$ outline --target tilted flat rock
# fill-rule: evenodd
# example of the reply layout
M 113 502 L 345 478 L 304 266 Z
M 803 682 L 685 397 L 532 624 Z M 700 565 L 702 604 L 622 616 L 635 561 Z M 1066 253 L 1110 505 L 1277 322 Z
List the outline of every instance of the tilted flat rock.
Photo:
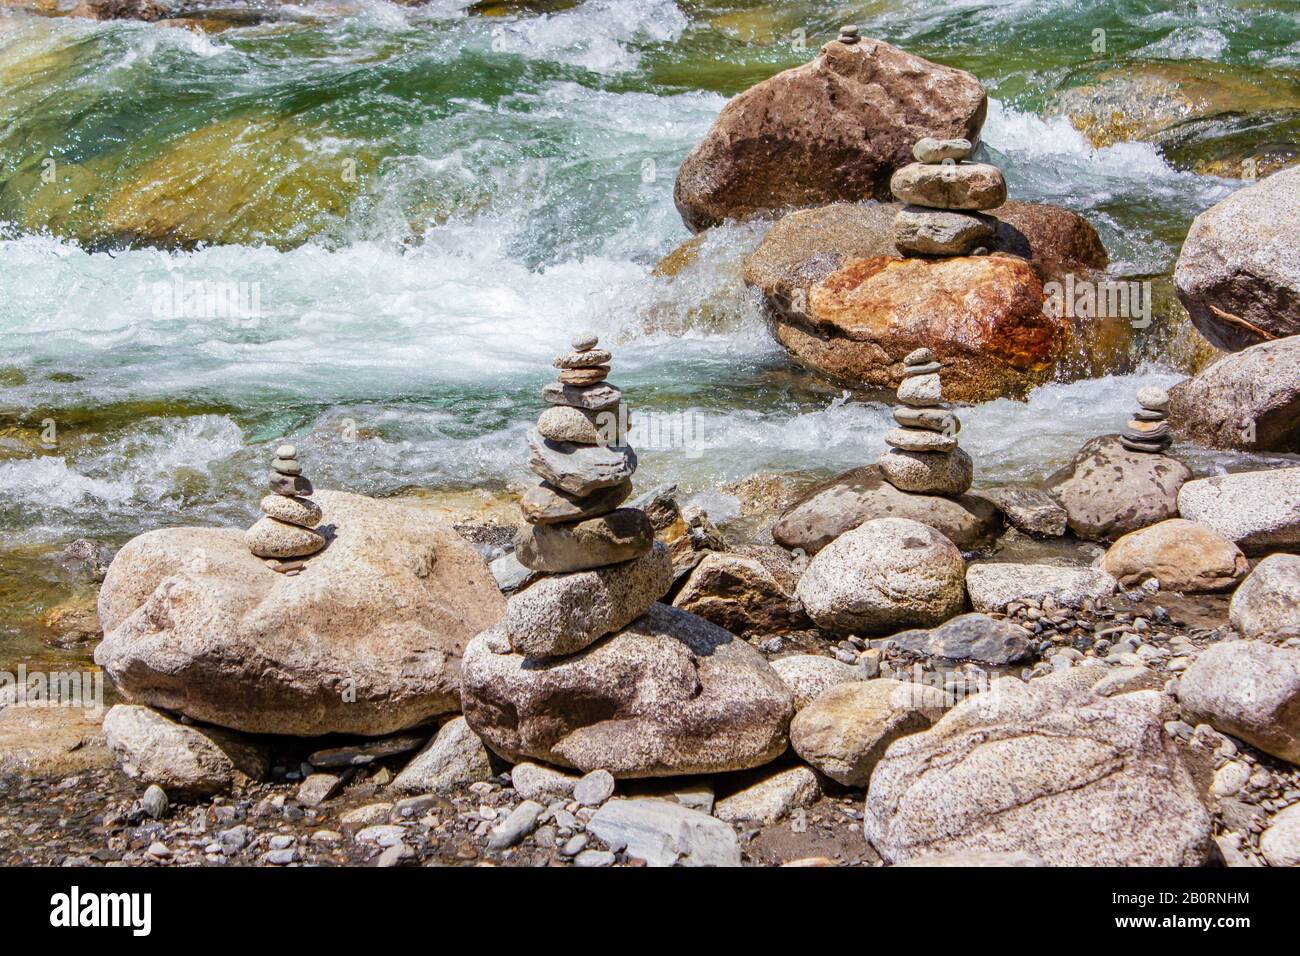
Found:
M 891 635 L 890 639 L 901 649 L 929 657 L 955 661 L 970 661 L 992 665 L 1006 665 L 1025 659 L 1030 654 L 1033 635 L 1026 629 L 1005 620 L 995 619 L 981 613 L 967 613 L 953 618 L 936 628 L 928 630 L 910 630 Z
M 977 139 L 988 106 L 984 92 L 974 75 L 936 64 L 879 41 L 866 39 L 851 46 L 835 42 L 824 45 L 815 60 L 759 83 L 727 102 L 705 138 L 684 159 L 674 187 L 674 200 L 688 228 L 696 232 L 729 219 L 739 219 L 770 210 L 866 197 L 887 198 L 892 171 L 912 161 L 912 147 L 921 137 Z
M 1048 478 L 1047 490 L 1067 512 L 1069 527 L 1075 535 L 1086 540 L 1107 540 L 1179 515 L 1178 491 L 1191 476 L 1190 468 L 1168 455 L 1130 451 L 1122 446 L 1118 435 L 1107 435 L 1087 440 L 1070 464 Z
M 1184 518 L 1209 526 L 1234 542 L 1249 554 L 1300 546 L 1300 467 L 1260 471 L 1240 472 L 1185 482 L 1179 490 L 1177 500 L 1178 513 Z
M 788 815 L 792 810 L 810 805 L 820 796 L 821 788 L 815 773 L 807 767 L 797 766 L 765 775 L 758 781 L 717 802 L 714 813 L 719 819 L 730 822 L 755 821 L 766 825 L 774 823 Z
M 480 739 L 468 726 L 463 717 L 457 717 L 444 724 L 437 733 L 395 777 L 389 787 L 397 793 L 420 794 L 451 790 L 464 785 L 490 779 L 493 773 L 488 752 Z
M 538 659 L 575 653 L 601 637 L 618 630 L 630 623 L 666 594 L 672 584 L 672 565 L 666 546 L 657 543 L 650 552 L 637 559 L 606 567 L 544 578 L 507 601 L 504 622 L 506 636 L 515 652 Z
M 296 577 L 276 573 L 248 552 L 239 529 L 174 528 L 150 532 L 133 539 L 116 556 L 100 593 L 99 612 L 105 635 L 94 656 L 126 699 L 185 714 L 196 720 L 250 732 L 312 736 L 334 732 L 378 736 L 419 725 L 459 707 L 458 659 L 469 638 L 501 617 L 505 602 L 480 556 L 470 544 L 428 512 L 343 492 L 320 491 L 316 495 L 332 540 Z
M 989 692 L 965 698 L 928 730 L 898 739 L 874 768 L 866 800 L 864 830 L 869 843 L 890 863 L 910 862 L 935 854 L 975 852 L 1022 853 L 1056 866 L 1195 866 L 1205 863 L 1211 848 L 1211 821 L 1198 789 L 1162 723 L 1169 718 L 1165 696 L 1152 690 L 1101 698 L 1092 691 L 1092 668 L 1076 668 L 1026 683 L 1012 677 L 994 682 Z
M 526 523 L 519 528 L 514 538 L 516 558 L 525 566 L 534 570 L 556 573 L 563 573 L 603 567 L 639 557 L 650 551 L 655 539 L 654 531 L 645 513 L 636 509 L 622 508 L 601 516 L 570 524 L 535 525 Z
M 631 494 L 633 484 L 629 481 L 597 490 L 585 496 L 574 495 L 545 481 L 541 481 L 526 492 L 520 500 L 520 509 L 526 520 L 534 524 L 551 524 L 577 521 L 606 514 L 618 508 Z
M 1099 600 L 1114 593 L 1117 583 L 1111 575 L 1099 569 L 1033 564 L 994 563 L 970 564 L 966 571 L 966 586 L 973 607 L 980 612 L 999 612 L 1012 602 L 1030 600 L 1040 601 L 1050 595 L 1060 606 L 1080 607 L 1085 599 Z
M 104 731 L 109 747 L 119 759 L 126 774 L 145 783 L 156 783 L 173 799 L 200 798 L 227 791 L 233 786 L 241 774 L 254 780 L 265 777 L 270 767 L 265 746 L 218 729 L 184 725 L 149 707 L 119 704 L 110 709 L 104 719 Z
M 634 450 L 627 446 L 580 445 L 567 442 L 556 442 L 545 438 L 534 428 L 528 432 L 529 467 L 547 482 L 573 495 L 584 496 L 603 488 L 622 484 L 628 480 L 636 470 L 637 460 Z
M 1285 554 L 1274 554 L 1263 559 L 1235 591 L 1230 604 L 1229 614 L 1233 627 L 1246 638 L 1283 639 L 1300 636 L 1300 556 Z
M 774 546 L 746 546 L 727 552 L 715 552 L 705 555 L 673 599 L 674 606 L 698 615 L 736 633 L 780 633 L 807 626 L 808 621 L 795 595 L 798 576 L 789 552 Z
M 838 684 L 864 680 L 865 676 L 860 669 L 830 657 L 807 654 L 797 654 L 773 660 L 771 665 L 793 692 L 796 712 L 800 710 L 830 688 Z
M 1293 239 L 1300 224 L 1300 169 L 1285 169 L 1229 196 L 1196 217 L 1188 232 L 1174 271 L 1175 292 L 1199 331 L 1217 348 L 1232 352 L 1269 339 L 1300 334 L 1300 254 Z
M 787 509 L 773 527 L 773 539 L 784 547 L 815 554 L 842 534 L 873 518 L 896 517 L 912 519 L 937 530 L 963 550 L 975 550 L 992 544 L 1002 527 L 1001 514 L 991 503 L 973 494 L 953 498 L 902 492 L 887 481 L 878 465 L 871 465 L 850 470 L 809 490 Z
M 1170 423 L 1177 436 L 1211 448 L 1251 451 L 1300 452 L 1300 334 L 1252 346 L 1221 358 L 1202 371 L 1170 388 Z
M 735 867 L 741 864 L 740 846 L 734 830 L 728 824 L 709 815 L 665 800 L 645 799 L 613 799 L 606 802 L 592 817 L 587 826 L 588 831 L 607 844 L 624 844 L 629 856 L 645 860 L 650 867 L 664 867 L 676 865 L 692 867 L 715 866 Z
M 1223 733 L 1239 738 L 1266 752 L 1295 764 L 1300 764 L 1300 649 L 1277 647 L 1258 639 L 1216 643 L 1201 652 L 1178 682 L 1178 698 L 1190 723 L 1205 722 Z
M 846 786 L 865 787 L 876 765 L 892 742 L 906 735 L 928 729 L 946 710 L 944 693 L 937 688 L 884 678 L 839 684 L 830 688 L 798 712 L 791 723 L 791 745 L 798 755 L 824 775 Z
M 905 626 L 933 626 L 960 612 L 965 604 L 965 564 L 958 549 L 938 531 L 910 519 L 886 518 L 870 520 L 832 541 L 810 561 L 795 591 L 810 618 L 822 629 L 838 634 L 889 632 Z
M 511 651 L 501 624 L 476 637 L 466 650 L 463 667 L 463 712 L 469 724 L 493 750 L 513 763 L 528 758 L 585 771 L 604 768 L 619 778 L 665 776 L 744 769 L 768 763 L 785 749 L 793 702 L 791 692 L 758 652 L 729 632 L 683 611 L 656 604 L 632 624 L 570 656 L 539 663 Z
M 1234 543 L 1209 527 L 1179 518 L 1173 518 L 1127 534 L 1114 543 L 1102 558 L 1099 567 L 1114 577 L 1124 587 L 1133 588 L 1150 579 L 1158 580 L 1162 590 L 1198 593 L 1221 591 L 1231 589 L 1246 576 L 1249 566 L 1246 557 Z

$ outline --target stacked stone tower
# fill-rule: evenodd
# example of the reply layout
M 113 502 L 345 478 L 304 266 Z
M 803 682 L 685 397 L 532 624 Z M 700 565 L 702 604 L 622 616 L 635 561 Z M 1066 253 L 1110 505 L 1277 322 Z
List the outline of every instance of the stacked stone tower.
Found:
M 896 199 L 906 204 L 895 216 L 895 245 L 906 254 L 945 256 L 967 255 L 993 242 L 997 223 L 992 217 L 980 215 L 979 211 L 998 207 L 1007 200 L 1007 188 L 1001 170 L 989 164 L 967 162 L 974 146 L 966 139 L 937 139 L 927 136 L 916 143 L 912 151 L 916 162 L 898 169 L 891 178 L 891 191 Z
M 895 408 L 894 416 L 899 427 L 886 433 L 885 442 L 892 447 L 877 461 L 885 478 L 898 489 L 906 492 L 956 497 L 968 491 L 973 477 L 973 463 L 969 455 L 958 447 L 957 435 L 960 430 L 960 421 L 943 402 L 940 374 L 941 366 L 930 349 L 922 348 L 911 352 L 904 360 L 903 380 L 896 393 L 901 405 Z
M 638 463 L 633 449 L 622 444 L 620 390 L 606 381 L 610 368 L 611 353 L 599 348 L 596 336 L 585 334 L 573 340 L 573 351 L 555 359 L 560 379 L 545 386 L 542 395 L 549 406 L 528 435 L 530 469 L 541 479 L 520 502 L 525 524 L 516 537 L 516 557 L 526 568 L 547 573 L 563 573 L 598 568 L 630 560 L 650 551 L 654 538 L 653 528 L 643 510 L 618 507 L 631 495 L 631 477 Z
M 315 528 L 323 518 L 321 508 L 311 498 L 313 487 L 309 479 L 304 476 L 293 445 L 282 445 L 277 450 L 269 480 L 270 493 L 259 503 L 263 515 L 245 534 L 245 540 L 252 554 L 267 559 L 272 569 L 294 575 L 303 567 L 303 562 L 297 559 L 312 555 L 324 548 L 327 540 Z
M 1121 443 L 1127 450 L 1150 453 L 1162 453 L 1173 443 L 1168 421 L 1169 396 L 1164 389 L 1148 386 L 1139 389 L 1136 396 L 1140 408 L 1127 423 L 1120 436 Z

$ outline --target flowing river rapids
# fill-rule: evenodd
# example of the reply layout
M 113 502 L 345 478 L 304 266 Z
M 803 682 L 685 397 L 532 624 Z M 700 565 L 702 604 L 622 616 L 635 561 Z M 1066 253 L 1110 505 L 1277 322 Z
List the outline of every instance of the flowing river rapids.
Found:
M 1120 428 L 1139 384 L 1173 384 L 1199 361 L 1171 292 L 1172 265 L 1192 217 L 1244 184 L 1248 163 L 1271 169 L 1295 160 L 1300 119 L 1300 27 L 1294 3 L 1043 0 L 742 3 L 602 0 L 521 4 L 436 0 L 420 6 L 329 0 L 292 6 L 188 7 L 165 23 L 90 20 L 0 8 L 0 662 L 88 659 L 88 647 L 54 648 L 42 615 L 75 591 L 51 556 L 83 536 L 116 545 L 150 528 L 182 524 L 246 526 L 253 521 L 271 447 L 290 438 L 319 487 L 427 497 L 481 509 L 526 474 L 525 432 L 537 415 L 550 361 L 577 331 L 591 328 L 615 349 L 615 378 L 634 406 L 680 424 L 677 440 L 640 442 L 639 488 L 672 481 L 722 523 L 741 510 L 725 484 L 761 471 L 812 479 L 875 460 L 891 413 L 878 396 L 845 392 L 798 368 L 772 339 L 739 271 L 765 225 L 716 228 L 687 267 L 668 277 L 655 264 L 690 236 L 671 202 L 675 169 L 730 96 L 777 71 L 807 61 L 844 21 L 917 54 L 975 72 L 991 95 L 982 148 L 1006 172 L 1012 198 L 1058 203 L 1081 213 L 1100 231 L 1116 277 L 1150 285 L 1152 311 L 1125 363 L 1102 377 L 1041 387 L 1024 402 L 1001 400 L 963 410 L 963 444 L 975 458 L 978 484 L 1041 481 L 1091 436 Z M 1201 473 L 1248 464 L 1250 458 L 1189 450 Z M 1065 94 L 1092 85 L 1100 95 L 1071 101 Z

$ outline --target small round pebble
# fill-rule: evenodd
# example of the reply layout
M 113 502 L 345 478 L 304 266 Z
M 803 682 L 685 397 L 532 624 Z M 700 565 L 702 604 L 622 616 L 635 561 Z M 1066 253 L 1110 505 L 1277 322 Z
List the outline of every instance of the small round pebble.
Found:
M 573 348 L 578 351 L 584 351 L 594 349 L 598 343 L 598 338 L 596 334 L 591 332 L 583 332 L 573 338 L 571 343 Z
M 608 770 L 597 769 L 583 776 L 575 785 L 573 791 L 573 798 L 585 807 L 598 807 L 611 797 L 614 791 L 615 783 L 613 776 Z
M 584 850 L 576 855 L 574 862 L 576 866 L 586 868 L 608 867 L 613 865 L 616 859 L 614 853 L 608 851 L 591 849 L 593 850 Z
M 931 349 L 923 347 L 915 350 L 907 355 L 904 359 L 904 365 L 913 366 L 927 364 L 935 361 L 935 356 Z
M 276 457 L 282 459 L 295 459 L 297 456 L 297 451 L 294 445 L 286 444 L 278 447 L 276 451 Z

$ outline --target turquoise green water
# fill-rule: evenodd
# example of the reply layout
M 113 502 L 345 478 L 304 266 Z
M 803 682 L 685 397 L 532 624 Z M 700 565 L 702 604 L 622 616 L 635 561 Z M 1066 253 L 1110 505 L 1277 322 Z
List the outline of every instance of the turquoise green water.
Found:
M 765 469 L 820 475 L 874 458 L 890 417 L 885 406 L 847 396 L 790 367 L 738 279 L 741 260 L 763 234 L 757 225 L 720 228 L 691 267 L 671 281 L 651 274 L 655 261 L 688 237 L 670 200 L 676 167 L 732 93 L 805 59 L 846 20 L 917 53 L 975 71 L 991 93 L 984 149 L 1005 169 L 1015 198 L 1056 202 L 1082 212 L 1099 228 L 1119 274 L 1166 276 L 1192 216 L 1238 187 L 1242 157 L 1286 161 L 1300 114 L 1300 31 L 1296 4 L 1019 2 L 935 4 L 913 0 L 768 4 L 593 0 L 489 17 L 459 1 L 408 8 L 373 2 L 271 9 L 265 21 L 210 33 L 166 25 L 0 16 L 0 519 L 8 594 L 44 592 L 43 573 L 14 550 L 53 548 L 79 535 L 120 540 L 160 524 L 250 522 L 269 445 L 291 436 L 320 485 L 384 494 L 406 489 L 500 488 L 525 474 L 523 440 L 552 357 L 578 329 L 593 328 L 616 349 L 616 378 L 635 403 L 694 422 L 696 448 L 642 448 L 642 482 L 676 480 L 724 516 L 737 505 L 712 493 L 720 483 Z M 1182 359 L 1165 356 L 1159 327 L 1139 351 L 1140 368 L 969 410 L 963 435 L 986 480 L 1037 480 L 1087 437 L 1117 426 L 1139 381 L 1174 382 Z M 1060 112 L 1066 90 L 1093 85 L 1114 98 L 1132 76 L 1193 93 L 1152 110 L 1118 142 L 1098 148 Z M 231 283 L 257 299 L 256 315 L 187 314 L 167 292 L 179 283 Z M 31 634 L 8 622 L 9 646 Z

